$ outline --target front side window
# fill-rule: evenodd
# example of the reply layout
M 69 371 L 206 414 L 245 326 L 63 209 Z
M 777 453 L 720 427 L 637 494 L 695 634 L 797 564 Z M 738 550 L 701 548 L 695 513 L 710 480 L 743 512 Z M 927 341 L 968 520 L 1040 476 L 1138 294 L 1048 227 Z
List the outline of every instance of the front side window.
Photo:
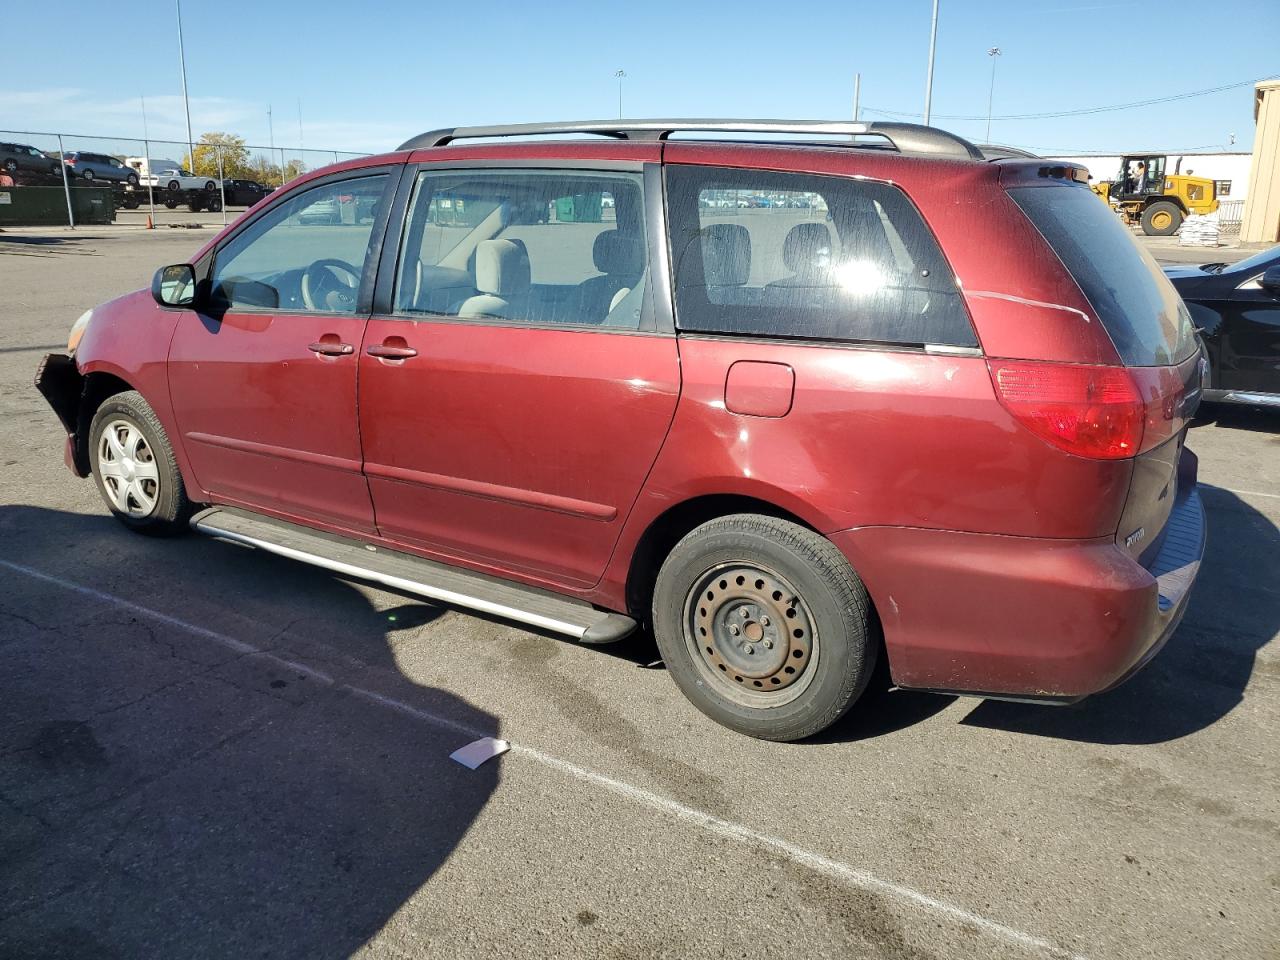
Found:
M 896 344 L 976 346 L 977 342 L 952 273 L 921 217 L 900 189 L 878 182 L 801 174 L 688 166 L 668 168 L 667 185 L 678 327 L 686 331 Z
M 361 178 L 328 183 L 298 192 L 277 205 L 229 241 L 217 253 L 211 281 L 211 297 L 214 305 L 229 309 L 240 307 L 326 313 L 354 313 L 376 217 L 388 179 L 385 173 Z
M 579 171 L 446 170 L 421 172 L 414 190 L 400 255 L 395 298 L 397 314 L 426 314 L 478 321 L 490 320 L 629 329 L 639 329 L 647 272 L 641 176 L 632 174 Z

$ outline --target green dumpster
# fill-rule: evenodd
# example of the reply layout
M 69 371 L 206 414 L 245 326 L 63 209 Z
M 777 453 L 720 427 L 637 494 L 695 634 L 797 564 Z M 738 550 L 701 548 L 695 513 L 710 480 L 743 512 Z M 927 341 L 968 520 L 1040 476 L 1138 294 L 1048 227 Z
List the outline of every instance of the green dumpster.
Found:
M 66 192 L 60 187 L 15 186 L 0 188 L 0 226 L 68 225 Z M 76 225 L 110 224 L 115 220 L 115 195 L 110 187 L 75 187 L 70 190 Z
M 559 198 L 555 201 L 556 219 L 561 222 L 602 222 L 602 194 L 598 192 L 579 194 Z

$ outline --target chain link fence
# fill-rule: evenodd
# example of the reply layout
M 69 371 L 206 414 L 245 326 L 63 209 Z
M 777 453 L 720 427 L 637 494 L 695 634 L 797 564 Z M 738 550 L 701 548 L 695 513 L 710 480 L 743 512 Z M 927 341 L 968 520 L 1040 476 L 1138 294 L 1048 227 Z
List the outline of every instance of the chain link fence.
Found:
M 0 130 L 0 211 L 0 226 L 21 221 L 19 209 L 39 211 L 39 222 L 75 226 L 87 223 L 181 224 L 197 220 L 225 224 L 266 195 L 305 172 L 367 154 L 344 151 L 253 146 L 236 142 L 196 142 L 192 150 L 185 141 L 82 136 L 77 134 Z

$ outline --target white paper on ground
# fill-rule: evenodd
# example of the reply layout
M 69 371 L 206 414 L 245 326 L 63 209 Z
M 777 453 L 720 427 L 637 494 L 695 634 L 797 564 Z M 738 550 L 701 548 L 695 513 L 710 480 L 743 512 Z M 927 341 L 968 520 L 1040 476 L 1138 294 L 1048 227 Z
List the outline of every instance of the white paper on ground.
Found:
M 476 769 L 485 762 L 508 751 L 510 747 L 509 742 L 491 737 L 483 737 L 468 744 L 452 753 L 450 758 L 472 770 Z

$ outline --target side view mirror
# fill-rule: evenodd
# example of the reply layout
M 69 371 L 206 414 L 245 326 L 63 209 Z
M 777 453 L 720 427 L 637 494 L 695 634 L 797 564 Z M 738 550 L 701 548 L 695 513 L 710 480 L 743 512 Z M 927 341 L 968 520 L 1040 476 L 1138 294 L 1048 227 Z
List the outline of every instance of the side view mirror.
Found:
M 1272 266 L 1266 270 L 1260 279 L 1259 283 L 1263 290 L 1275 297 L 1280 298 L 1280 266 Z
M 151 288 L 153 297 L 159 305 L 167 307 L 189 307 L 195 305 L 196 281 L 193 265 L 189 264 L 177 264 L 160 268 L 154 275 Z

